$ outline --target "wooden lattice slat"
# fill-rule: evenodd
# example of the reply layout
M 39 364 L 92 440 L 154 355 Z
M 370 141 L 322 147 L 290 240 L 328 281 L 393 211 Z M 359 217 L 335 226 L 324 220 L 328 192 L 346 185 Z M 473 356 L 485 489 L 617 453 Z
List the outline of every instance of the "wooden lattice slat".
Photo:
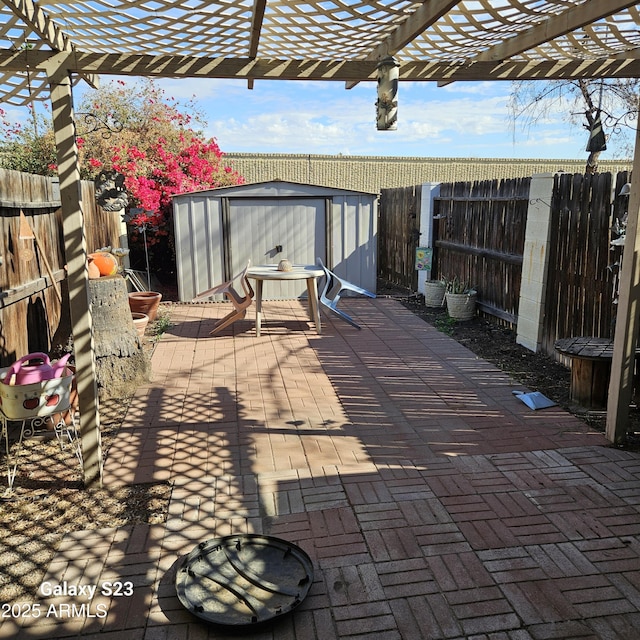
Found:
M 146 54 L 235 59 L 247 58 L 291 60 L 367 60 L 391 53 L 401 62 L 429 61 L 463 65 L 488 56 L 493 50 L 520 37 L 525 44 L 532 29 L 542 29 L 569 16 L 569 24 L 583 8 L 602 13 L 599 17 L 566 33 L 555 33 L 550 41 L 535 41 L 507 57 L 515 62 L 568 61 L 637 56 L 635 52 L 640 46 L 640 6 L 615 0 L 465 0 L 460 2 L 395 0 L 377 1 L 349 0 L 309 0 L 300 3 L 287 0 L 267 0 L 263 15 L 259 7 L 259 37 L 252 40 L 254 0 L 40 0 L 36 5 L 20 0 L 7 0 L 0 9 L 0 49 L 10 50 L 72 47 L 79 52 L 130 55 Z M 41 72 L 32 72 L 29 78 L 24 74 L 7 73 L 0 76 L 0 101 L 16 104 L 48 98 L 48 83 Z M 29 6 L 38 10 L 37 16 L 26 13 Z

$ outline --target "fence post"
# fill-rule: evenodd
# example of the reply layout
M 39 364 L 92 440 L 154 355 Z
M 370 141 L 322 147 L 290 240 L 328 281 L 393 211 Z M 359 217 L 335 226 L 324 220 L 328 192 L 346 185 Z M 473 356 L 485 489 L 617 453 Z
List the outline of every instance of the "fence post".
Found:
M 542 343 L 546 285 L 548 270 L 548 246 L 550 237 L 551 201 L 553 192 L 554 174 L 546 173 L 532 176 L 530 187 L 526 226 L 518 313 L 516 342 L 534 352 L 539 350 Z
M 433 249 L 433 229 L 434 207 L 434 199 L 440 195 L 440 183 L 423 183 L 421 187 L 420 203 L 419 224 L 420 235 L 419 246 Z M 418 272 L 418 292 L 425 295 L 425 282 L 431 279 L 431 270 L 422 270 Z
M 640 280 L 640 187 L 640 122 L 636 131 L 633 170 L 631 176 L 627 224 L 620 280 L 618 310 L 615 331 L 611 373 L 607 409 L 606 434 L 608 440 L 616 444 L 624 443 L 627 437 L 629 409 L 633 394 L 634 377 L 640 320 L 638 316 Z

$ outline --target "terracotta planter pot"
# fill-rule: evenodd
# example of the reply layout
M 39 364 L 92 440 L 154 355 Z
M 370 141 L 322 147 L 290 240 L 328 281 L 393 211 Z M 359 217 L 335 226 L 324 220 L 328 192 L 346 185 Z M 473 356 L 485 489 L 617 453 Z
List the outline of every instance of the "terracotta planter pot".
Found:
M 133 322 L 139 337 L 143 337 L 145 333 L 146 328 L 149 322 L 149 316 L 143 313 L 132 312 Z
M 157 292 L 133 292 L 129 293 L 129 305 L 132 313 L 139 313 L 146 314 L 149 318 L 149 322 L 153 322 L 155 320 L 160 302 L 162 298 L 161 294 Z

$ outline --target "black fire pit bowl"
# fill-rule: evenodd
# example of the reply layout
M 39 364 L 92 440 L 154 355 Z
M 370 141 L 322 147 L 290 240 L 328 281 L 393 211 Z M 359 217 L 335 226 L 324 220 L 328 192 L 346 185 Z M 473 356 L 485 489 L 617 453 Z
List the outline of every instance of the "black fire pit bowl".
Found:
M 247 630 L 274 620 L 292 611 L 305 599 L 313 581 L 313 565 L 308 555 L 296 545 L 278 538 L 267 536 L 244 534 L 211 539 L 199 544 L 186 556 L 176 576 L 176 589 L 179 600 L 193 614 L 209 623 L 240 631 Z

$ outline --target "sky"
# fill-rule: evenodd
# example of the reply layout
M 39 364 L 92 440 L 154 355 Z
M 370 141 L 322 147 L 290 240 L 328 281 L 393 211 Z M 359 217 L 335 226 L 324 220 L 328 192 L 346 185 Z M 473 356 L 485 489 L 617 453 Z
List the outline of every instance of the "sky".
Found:
M 508 82 L 456 82 L 440 88 L 433 82 L 400 82 L 398 93 L 398 125 L 396 131 L 376 131 L 376 86 L 375 82 L 363 82 L 348 91 L 343 82 L 282 81 L 257 80 L 250 91 L 245 80 L 185 79 L 162 79 L 155 82 L 165 90 L 166 96 L 183 102 L 194 101 L 206 122 L 205 137 L 215 137 L 223 153 L 271 153 L 403 157 L 569 159 L 586 160 L 587 131 L 579 123 L 571 124 L 566 117 L 572 108 L 566 103 L 549 104 L 545 117 L 532 125 L 524 118 L 514 120 L 509 107 L 512 84 Z M 621 145 L 610 142 L 601 159 L 622 159 L 630 155 Z M 85 83 L 81 83 L 74 88 L 75 105 L 80 104 L 84 92 L 91 91 Z M 117 78 L 101 76 L 102 84 L 116 82 Z M 628 139 L 633 142 L 633 131 L 629 129 Z M 135 84 L 139 79 L 121 78 Z M 16 120 L 15 113 L 8 116 Z
M 159 83 L 171 97 L 187 100 L 195 96 L 196 102 L 206 115 L 208 137 L 215 137 L 223 152 L 432 157 L 524 158 L 547 159 L 586 159 L 587 131 L 578 124 L 567 123 L 566 115 L 570 108 L 565 104 L 552 106 L 546 117 L 534 126 L 527 126 L 525 118 L 514 122 L 508 106 L 511 87 L 509 82 L 461 82 L 439 87 L 434 83 L 400 83 L 398 94 L 398 125 L 395 131 L 377 131 L 375 121 L 376 83 L 364 82 L 349 90 L 341 82 L 277 81 L 256 81 L 252 90 L 248 90 L 246 81 L 222 80 L 164 80 Z M 616 159 L 627 155 L 612 148 L 601 155 L 601 159 Z

